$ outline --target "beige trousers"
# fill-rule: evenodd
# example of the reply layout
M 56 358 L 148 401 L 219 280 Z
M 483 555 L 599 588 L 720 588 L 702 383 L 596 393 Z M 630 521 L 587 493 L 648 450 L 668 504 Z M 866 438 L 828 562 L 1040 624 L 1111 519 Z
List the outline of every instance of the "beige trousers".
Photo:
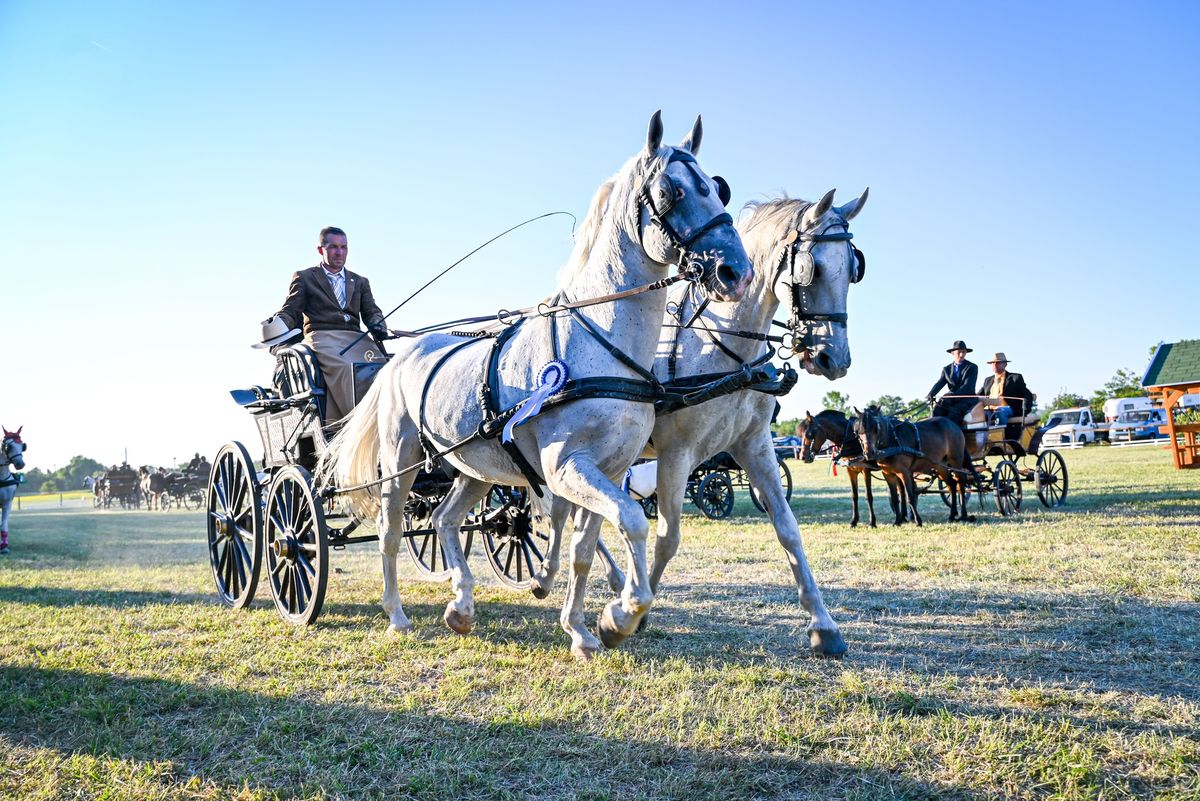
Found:
M 353 363 L 372 361 L 372 356 L 379 358 L 378 346 L 370 336 L 365 336 L 342 356 L 341 351 L 360 336 L 360 332 L 337 330 L 313 331 L 303 340 L 310 345 L 316 354 L 326 389 L 326 423 L 332 423 L 348 415 L 354 406 L 354 380 Z

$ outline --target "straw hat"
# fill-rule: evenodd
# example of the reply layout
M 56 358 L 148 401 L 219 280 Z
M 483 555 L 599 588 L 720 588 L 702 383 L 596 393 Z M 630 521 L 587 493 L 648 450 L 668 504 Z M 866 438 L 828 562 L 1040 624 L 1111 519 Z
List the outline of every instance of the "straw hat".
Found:
M 262 322 L 262 341 L 251 346 L 257 349 L 268 348 L 286 341 L 301 333 L 301 329 L 295 328 L 289 330 L 287 323 L 279 316 L 275 315 Z
M 990 364 L 1001 363 L 1001 362 L 1006 363 L 1009 361 L 1003 352 L 996 352 L 993 359 L 990 360 L 986 363 Z

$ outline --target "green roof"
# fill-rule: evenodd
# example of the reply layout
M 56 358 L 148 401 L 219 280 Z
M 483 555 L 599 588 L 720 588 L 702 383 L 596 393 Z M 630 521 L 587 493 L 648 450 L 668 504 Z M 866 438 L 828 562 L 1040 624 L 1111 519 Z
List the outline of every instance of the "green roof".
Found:
M 1177 343 L 1159 345 L 1154 355 L 1142 381 L 1142 388 L 1177 385 L 1200 385 L 1200 340 L 1185 340 Z

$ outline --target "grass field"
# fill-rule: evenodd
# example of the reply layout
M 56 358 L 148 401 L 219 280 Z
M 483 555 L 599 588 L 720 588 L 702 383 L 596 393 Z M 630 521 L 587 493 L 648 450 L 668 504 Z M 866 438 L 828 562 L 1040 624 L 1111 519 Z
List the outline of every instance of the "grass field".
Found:
M 479 619 L 471 636 L 455 636 L 440 622 L 448 587 L 418 582 L 410 567 L 401 593 L 418 635 L 386 637 L 375 548 L 364 544 L 336 554 L 325 611 L 317 627 L 299 631 L 280 622 L 262 588 L 254 608 L 234 613 L 215 604 L 199 514 L 26 509 L 11 521 L 13 552 L 0 567 L 0 797 L 26 799 L 494 798 L 593 799 L 1200 798 L 1200 472 L 1177 472 L 1161 450 L 1091 448 L 1067 453 L 1072 492 L 1064 509 L 1044 511 L 1031 491 L 1019 516 L 1004 520 L 989 506 L 974 525 L 948 525 L 939 499 L 925 498 L 926 527 L 848 528 L 848 487 L 824 465 L 792 465 L 798 488 L 793 498 L 814 570 L 851 649 L 843 661 L 822 660 L 807 654 L 803 615 L 773 532 L 743 492 L 734 519 L 717 523 L 692 515 L 646 632 L 588 664 L 572 660 L 557 620 L 561 591 L 545 602 L 498 587 L 477 556 Z M 593 576 L 588 609 L 593 618 L 608 596 L 600 576 Z

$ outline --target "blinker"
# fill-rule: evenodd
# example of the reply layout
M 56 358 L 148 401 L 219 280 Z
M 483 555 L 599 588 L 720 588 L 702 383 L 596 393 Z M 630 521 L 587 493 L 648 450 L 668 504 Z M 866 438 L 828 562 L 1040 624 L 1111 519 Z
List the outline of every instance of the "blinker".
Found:
M 711 177 L 717 186 L 718 194 L 723 206 L 727 207 L 731 199 L 731 190 L 729 184 L 723 177 L 717 175 Z

